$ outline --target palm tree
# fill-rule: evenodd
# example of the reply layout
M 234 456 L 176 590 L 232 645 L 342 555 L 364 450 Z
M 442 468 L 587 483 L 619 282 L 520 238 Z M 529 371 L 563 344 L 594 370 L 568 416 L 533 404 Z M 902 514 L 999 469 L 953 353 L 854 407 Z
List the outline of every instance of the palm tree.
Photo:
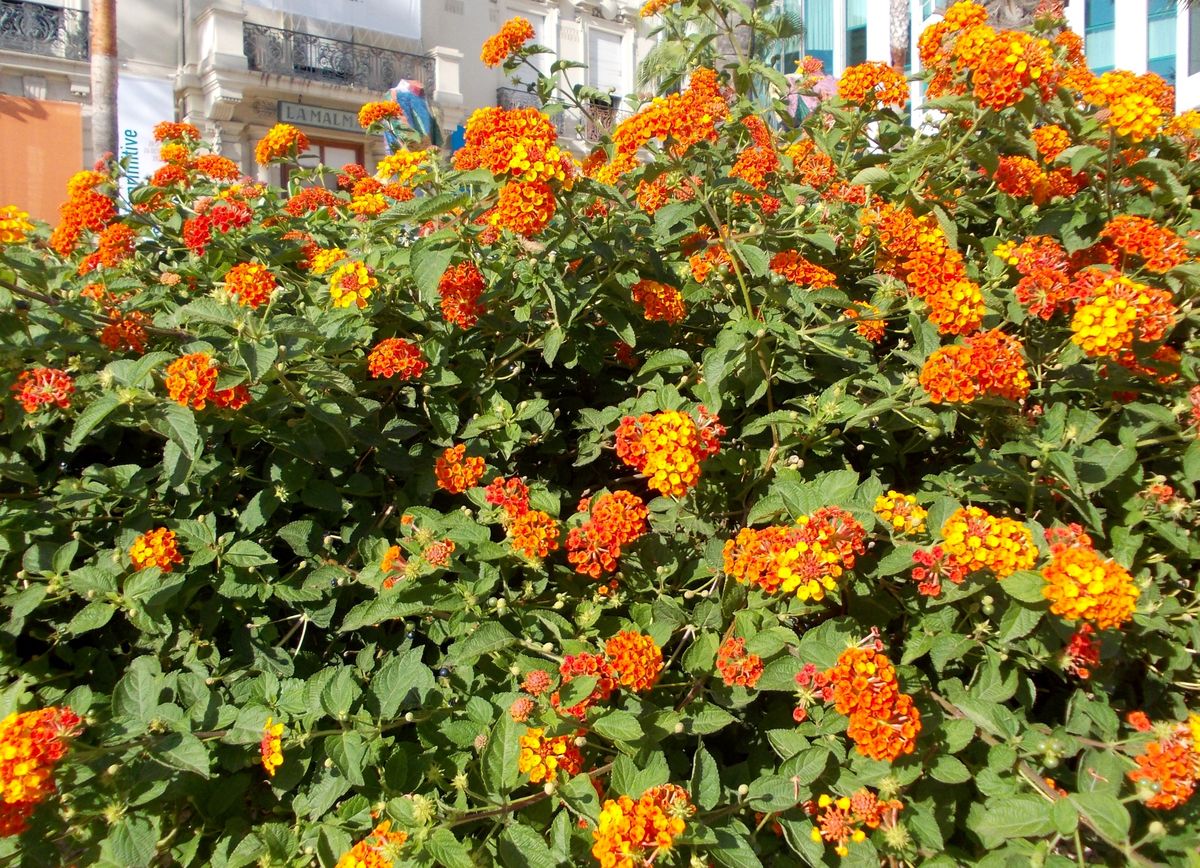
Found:
M 91 120 L 93 157 L 97 159 L 107 153 L 115 156 L 118 152 L 117 83 L 116 0 L 92 0 L 90 12 L 90 70 L 92 113 Z

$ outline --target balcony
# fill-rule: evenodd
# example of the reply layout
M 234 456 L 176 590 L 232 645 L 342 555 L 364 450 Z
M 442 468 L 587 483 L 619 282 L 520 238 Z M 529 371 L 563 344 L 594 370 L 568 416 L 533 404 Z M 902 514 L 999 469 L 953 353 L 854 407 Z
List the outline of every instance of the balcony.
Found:
M 537 94 L 523 89 L 508 87 L 499 87 L 497 91 L 497 106 L 507 110 L 533 108 L 542 111 L 544 106 Z M 567 116 L 565 112 L 559 112 L 550 119 L 561 137 L 567 134 Z
M 0 0 L 0 50 L 9 50 L 48 57 L 85 62 L 89 59 L 89 25 L 87 12 L 60 8 L 23 0 Z
M 244 53 L 251 71 L 297 77 L 332 84 L 380 92 L 390 89 L 401 79 L 420 81 L 429 92 L 433 89 L 434 63 L 432 58 L 284 29 L 247 23 L 243 27 Z

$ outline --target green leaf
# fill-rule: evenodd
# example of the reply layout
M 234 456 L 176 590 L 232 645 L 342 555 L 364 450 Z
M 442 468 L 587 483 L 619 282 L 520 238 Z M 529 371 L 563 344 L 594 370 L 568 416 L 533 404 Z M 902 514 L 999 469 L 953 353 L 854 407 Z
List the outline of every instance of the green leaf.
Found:
M 436 682 L 432 670 L 422 662 L 422 649 L 411 649 L 388 657 L 373 675 L 369 687 L 369 694 L 375 702 L 375 711 L 381 720 L 393 719 L 402 710 L 421 706 L 430 692 L 436 688 Z
M 224 560 L 230 565 L 243 568 L 264 566 L 275 562 L 273 557 L 261 546 L 249 540 L 237 540 L 223 554 Z
M 506 711 L 502 711 L 488 735 L 488 740 L 481 759 L 484 780 L 490 794 L 503 797 L 515 788 L 519 776 L 518 761 L 520 750 L 517 738 L 524 732 L 524 727 L 516 723 Z
M 1079 815 L 1070 798 L 1059 798 L 1054 801 L 1050 808 L 1051 819 L 1056 833 L 1064 837 L 1073 835 L 1078 826 Z
M 199 453 L 202 445 L 196 424 L 194 411 L 174 403 L 162 405 L 158 415 L 150 417 L 150 423 L 158 432 L 176 444 L 188 459 L 195 459 Z
M 762 863 L 749 844 L 749 830 L 742 824 L 735 820 L 726 822 L 725 826 L 714 829 L 717 840 L 716 844 L 708 848 L 708 853 L 721 865 L 731 868 L 762 868 Z
M 73 635 L 79 635 L 105 626 L 111 619 L 116 609 L 113 604 L 101 601 L 93 601 L 75 614 L 65 628 L 67 632 Z
M 499 852 L 501 860 L 507 868 L 553 868 L 559 864 L 559 860 L 555 858 L 542 836 L 529 827 L 520 823 L 513 823 L 506 828 L 499 840 Z
M 122 402 L 116 393 L 104 393 L 87 406 L 76 419 L 71 432 L 64 445 L 68 451 L 73 451 L 78 448 L 86 437 L 92 431 L 115 410 L 120 406 Z
M 509 630 L 499 623 L 492 621 L 480 625 L 474 632 L 454 643 L 447 652 L 447 661 L 457 665 L 468 664 L 485 655 L 494 653 L 515 644 L 517 639 Z
M 325 752 L 352 786 L 363 786 L 365 782 L 363 775 L 364 758 L 366 754 L 366 742 L 362 735 L 354 731 L 349 731 L 338 735 L 330 736 L 325 739 Z
M 156 659 L 148 656 L 141 656 L 132 661 L 126 673 L 118 683 L 113 694 L 113 708 L 114 718 L 132 723 L 148 723 L 154 717 L 158 707 L 162 678 L 161 669 Z
M 683 350 L 674 348 L 660 351 L 653 354 L 644 362 L 639 370 L 639 376 L 645 376 L 658 370 L 686 368 L 693 364 L 692 360 L 688 353 Z
M 718 766 L 711 754 L 702 746 L 697 749 L 693 759 L 693 767 L 689 789 L 693 800 L 697 806 L 703 810 L 710 810 L 718 804 L 721 796 L 721 784 Z
M 717 732 L 735 721 L 734 716 L 716 705 L 706 704 L 692 717 L 685 722 L 689 732 L 705 735 Z
M 1048 802 L 1035 794 L 1004 797 L 996 797 L 978 805 L 978 815 L 973 814 L 972 828 L 980 838 L 984 846 L 990 849 L 998 848 L 1010 839 L 1041 836 L 1053 832 Z
M 642 737 L 643 731 L 636 717 L 630 712 L 618 709 L 609 712 L 595 720 L 592 725 L 592 729 L 600 735 L 611 740 L 621 742 L 632 742 Z
M 1099 832 L 1111 840 L 1120 843 L 1126 840 L 1130 831 L 1131 819 L 1127 809 L 1117 796 L 1107 792 L 1091 791 L 1070 794 L 1069 798 L 1082 816 L 1090 820 Z
M 778 775 L 766 775 L 751 782 L 747 799 L 752 809 L 772 813 L 778 813 L 796 806 L 801 796 L 798 790 L 799 783 Z
M 1042 603 L 1046 599 L 1043 593 L 1046 583 L 1040 573 L 1029 571 L 1020 571 L 1000 580 L 1000 584 L 1007 594 L 1017 600 L 1028 603 Z
M 665 757 L 660 751 L 650 755 L 647 765 L 640 769 L 629 757 L 622 755 L 615 760 L 610 780 L 611 786 L 618 795 L 628 795 L 635 799 L 640 797 L 648 788 L 669 782 L 670 772 Z
M 444 868 L 475 868 L 475 864 L 468 849 L 447 829 L 443 827 L 436 828 L 426 841 L 425 850 L 434 859 L 436 863 Z
M 449 266 L 456 250 L 456 246 L 452 244 L 447 245 L 444 240 L 423 239 L 412 246 L 410 261 L 414 280 L 419 291 L 424 295 L 435 293 L 442 277 Z
M 210 777 L 210 758 L 208 750 L 200 740 L 189 733 L 170 733 L 155 745 L 154 749 L 149 752 L 150 757 L 167 767 L 194 773 L 206 779 Z
M 591 779 L 588 775 L 580 774 L 572 777 L 559 791 L 563 798 L 572 809 L 586 817 L 594 823 L 599 816 L 601 805 Z
M 971 779 L 971 773 L 963 763 L 952 755 L 938 756 L 930 767 L 930 774 L 934 780 L 947 784 L 954 784 L 963 783 Z

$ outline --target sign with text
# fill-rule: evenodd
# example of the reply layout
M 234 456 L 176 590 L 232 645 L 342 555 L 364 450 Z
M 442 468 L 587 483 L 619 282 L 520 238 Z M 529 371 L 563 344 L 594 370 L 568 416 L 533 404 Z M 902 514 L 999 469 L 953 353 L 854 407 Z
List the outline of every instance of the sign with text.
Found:
M 120 74 L 118 81 L 118 117 L 120 158 L 127 160 L 126 174 L 121 181 L 125 197 L 163 164 L 159 156 L 159 143 L 154 141 L 153 130 L 157 123 L 176 119 L 172 81 Z
M 279 121 L 293 125 L 313 127 L 349 132 L 361 133 L 362 129 L 359 124 L 356 113 L 340 109 L 304 104 L 280 100 L 278 104 Z

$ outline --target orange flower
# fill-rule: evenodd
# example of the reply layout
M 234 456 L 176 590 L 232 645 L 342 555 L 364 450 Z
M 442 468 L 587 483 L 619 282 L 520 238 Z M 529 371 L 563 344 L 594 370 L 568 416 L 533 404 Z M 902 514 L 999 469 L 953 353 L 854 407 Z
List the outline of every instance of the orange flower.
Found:
M 1154 73 L 1135 74 L 1125 70 L 1112 70 L 1092 79 L 1081 91 L 1084 101 L 1107 110 L 1105 125 L 1118 135 L 1135 143 L 1159 135 L 1174 112 L 1174 89 Z
M 640 280 L 631 287 L 632 299 L 644 308 L 645 318 L 650 321 L 663 321 L 673 324 L 681 322 L 686 313 L 685 305 L 679 290 L 671 286 L 651 280 Z
M 511 478 L 498 477 L 485 487 L 485 499 L 487 503 L 500 507 L 510 520 L 518 518 L 528 512 L 530 507 L 528 486 L 520 479 L 515 477 Z
M 387 210 L 388 206 L 387 200 L 381 192 L 355 194 L 347 206 L 348 210 L 357 215 L 361 220 L 368 217 L 377 216 Z
M 285 726 L 281 723 L 272 723 L 272 717 L 268 716 L 264 725 L 260 746 L 261 764 L 270 777 L 274 777 L 276 769 L 283 763 L 281 736 Z
M 1019 401 L 1027 396 L 1031 385 L 1025 366 L 1020 340 L 997 329 L 967 337 L 961 344 L 938 348 L 927 358 L 920 375 L 920 382 L 933 403 L 948 402 L 968 403 L 982 397 L 996 397 Z
M 646 476 L 650 487 L 666 495 L 682 498 L 699 481 L 700 462 L 720 451 L 719 438 L 725 430 L 702 405 L 698 410 L 701 420 L 700 426 L 687 414 L 677 411 L 669 411 L 637 417 L 624 417 L 616 433 L 616 452 L 624 463 Z
M 630 631 L 622 631 L 606 641 L 605 654 L 619 684 L 635 692 L 644 692 L 653 687 L 661 674 L 663 659 L 661 650 L 650 636 Z
M 519 737 L 518 769 L 520 773 L 529 774 L 531 783 L 553 782 L 557 780 L 560 771 L 568 776 L 579 773 L 582 767 L 582 757 L 578 749 L 574 744 L 574 736 L 568 735 L 544 738 L 544 728 L 527 728 L 525 734 Z
M 55 405 L 61 409 L 68 408 L 75 389 L 72 378 L 63 370 L 44 367 L 23 371 L 10 389 L 16 393 L 16 399 L 27 413 L 37 412 L 43 406 Z
M 763 672 L 763 662 L 760 655 L 746 653 L 744 638 L 728 637 L 718 650 L 716 666 L 726 686 L 740 686 L 752 688 L 756 685 Z
M 843 313 L 843 317 L 850 320 L 856 321 L 855 330 L 860 336 L 873 343 L 879 343 L 886 334 L 886 321 L 882 318 L 882 311 L 877 306 L 865 301 L 857 301 L 853 303 L 858 307 L 845 309 Z
M 1163 810 L 1172 810 L 1186 803 L 1195 792 L 1197 778 L 1200 778 L 1200 747 L 1196 741 L 1197 724 L 1200 724 L 1200 716 L 1191 715 L 1188 722 L 1177 724 L 1172 730 L 1157 741 L 1149 743 L 1142 754 L 1134 758 L 1137 768 L 1127 773 L 1130 780 L 1139 786 L 1147 807 Z
M 538 181 L 510 181 L 501 188 L 496 206 L 489 212 L 488 221 L 490 225 L 527 237 L 540 233 L 554 216 L 556 207 L 553 191 L 546 182 Z
M 795 251 L 790 250 L 775 254 L 770 261 L 769 267 L 771 271 L 782 276 L 795 285 L 812 289 L 831 288 L 836 286 L 836 278 L 832 272 L 808 260 Z
M 14 244 L 24 242 L 28 232 L 33 231 L 34 227 L 28 220 L 29 215 L 15 206 L 10 205 L 0 207 L 0 244 Z
M 1114 274 L 1105 277 L 1095 289 L 1091 298 L 1077 308 L 1071 323 L 1072 339 L 1089 356 L 1115 358 L 1132 346 L 1134 341 L 1152 342 L 1162 339 L 1173 324 L 1177 310 L 1168 291 L 1149 287 L 1120 274 Z
M 134 569 L 139 571 L 151 567 L 157 567 L 164 573 L 172 572 L 174 564 L 181 564 L 184 560 L 177 547 L 177 538 L 174 532 L 164 527 L 160 527 L 139 535 L 130 548 L 129 553 Z
M 1092 623 L 1099 629 L 1118 628 L 1132 619 L 1140 592 L 1129 572 L 1111 559 L 1104 559 L 1096 552 L 1087 534 L 1078 534 L 1063 541 L 1062 531 L 1046 530 L 1047 539 L 1051 542 L 1051 560 L 1041 571 L 1046 583 L 1042 594 L 1052 602 L 1050 611 L 1070 621 L 1082 620 Z
M 465 444 L 458 444 L 445 450 L 435 463 L 435 471 L 438 487 L 452 494 L 461 493 L 477 485 L 485 470 L 485 461 L 478 457 L 465 457 Z
M 441 309 L 444 320 L 463 329 L 472 328 L 485 309 L 478 301 L 485 288 L 484 278 L 479 269 L 471 262 L 464 262 L 447 269 L 440 280 L 438 290 L 441 297 Z
M 256 309 L 268 300 L 277 287 L 275 276 L 265 267 L 257 263 L 237 263 L 226 272 L 224 282 L 226 290 L 237 297 L 241 305 Z
M 417 379 L 424 373 L 428 366 L 422 355 L 420 347 L 413 343 L 399 338 L 388 338 L 379 342 L 368 355 L 368 370 L 373 378 L 390 378 L 394 376 L 403 381 Z
M 904 807 L 898 800 L 880 800 L 877 795 L 866 788 L 861 788 L 850 797 L 821 794 L 816 801 L 806 802 L 804 806 L 806 812 L 815 818 L 810 838 L 817 843 L 833 843 L 835 852 L 844 858 L 849 852 L 848 843 L 859 843 L 866 839 L 866 832 L 861 828 L 875 829 L 885 822 L 894 827 L 897 813 Z
M 323 187 L 314 186 L 304 188 L 290 197 L 284 205 L 284 210 L 290 215 L 298 218 L 314 212 L 324 207 L 331 211 L 336 207 L 347 203 L 333 192 Z
M 875 759 L 893 761 L 899 756 L 913 751 L 917 734 L 921 731 L 920 716 L 910 696 L 900 692 L 895 668 L 879 647 L 876 639 L 876 647 L 854 646 L 843 651 L 834 667 L 825 673 L 831 687 L 836 710 L 850 718 L 847 733 L 854 742 L 859 753 Z
M 548 690 L 551 685 L 551 678 L 548 672 L 543 669 L 532 669 L 526 675 L 522 684 L 522 689 L 533 696 L 536 697 L 540 696 Z
M 482 62 L 489 67 L 497 67 L 536 36 L 533 26 L 526 18 L 515 16 L 503 24 L 500 31 L 488 38 L 483 44 L 480 56 Z
M 399 184 L 409 184 L 423 172 L 430 160 L 431 150 L 412 151 L 407 149 L 400 149 L 382 159 L 377 166 L 376 171 L 377 178 L 389 180 Z
M 1060 153 L 1070 147 L 1071 141 L 1070 133 L 1062 127 L 1057 125 L 1044 125 L 1032 130 L 1031 137 L 1039 153 L 1045 163 L 1053 163 Z
M 512 520 L 508 529 L 512 546 L 530 559 L 543 559 L 559 547 L 560 529 L 557 521 L 542 510 L 530 510 Z
M 615 571 L 623 548 L 640 538 L 647 530 L 648 511 L 642 499 L 629 492 L 619 491 L 602 495 L 590 507 L 590 517 L 580 526 L 569 530 L 566 544 L 568 559 L 577 572 L 598 579 L 604 574 Z M 581 511 L 588 507 L 581 503 Z
M 1028 307 L 1031 313 L 1048 321 L 1057 312 L 1068 312 L 1076 301 L 1091 294 L 1090 290 L 1084 291 L 1081 284 L 1072 280 L 1069 260 L 1063 247 L 1055 240 L 1047 236 L 1031 236 L 1021 243 L 1005 242 L 996 247 L 995 254 L 1017 270 L 1023 276 L 1016 286 L 1014 293 L 1017 300 Z
M 881 62 L 869 61 L 847 68 L 843 73 L 837 85 L 839 98 L 845 101 L 854 103 L 868 110 L 875 110 L 889 105 L 898 108 L 903 108 L 909 97 L 909 89 L 907 80 L 903 74 L 891 66 Z
M 401 861 L 400 850 L 409 838 L 405 831 L 390 832 L 391 820 L 379 824 L 370 835 L 358 842 L 338 860 L 335 868 L 393 868 L 396 863 Z
M 727 541 L 723 549 L 724 571 L 740 582 L 758 586 L 766 593 L 793 593 L 802 601 L 822 601 L 828 592 L 835 590 L 844 570 L 853 568 L 857 556 L 865 551 L 865 529 L 848 513 L 835 507 L 825 507 L 810 516 L 801 516 L 793 526 L 770 526 L 762 529 L 742 528 L 733 539 Z
M 19 834 L 25 830 L 28 819 L 38 804 L 55 792 L 54 769 L 66 754 L 69 739 L 77 735 L 82 726 L 82 719 L 69 708 L 52 706 L 24 713 L 11 712 L 0 723 L 0 836 L 6 837 Z
M 448 539 L 434 542 L 429 545 L 423 550 L 422 555 L 431 566 L 438 567 L 443 567 L 448 565 L 450 558 L 456 547 L 453 541 Z
M 379 101 L 367 103 L 360 107 L 358 114 L 358 121 L 361 127 L 365 130 L 384 120 L 397 119 L 403 119 L 403 111 L 400 105 L 393 101 Z
M 102 329 L 99 339 L 105 347 L 115 352 L 127 350 L 140 354 L 145 352 L 146 332 L 145 326 L 149 321 L 149 316 L 139 311 L 132 311 L 123 314 L 118 308 L 110 308 L 109 313 L 109 323 Z
M 1053 94 L 1060 72 L 1055 68 L 1048 40 L 1018 31 L 1000 31 L 986 35 L 976 56 L 964 59 L 964 63 L 971 68 L 973 76 L 974 95 L 980 106 L 1000 110 L 1016 104 L 1035 85 L 1042 100 L 1048 100 Z
M 640 17 L 645 18 L 652 17 L 673 4 L 676 0 L 647 0 L 641 8 L 640 13 Z
M 674 784 L 665 784 L 648 789 L 637 801 L 626 795 L 604 802 L 593 836 L 592 854 L 602 868 L 635 868 L 657 864 L 660 856 L 666 861 L 676 839 L 685 833 L 687 819 L 695 810 L 686 791 Z M 648 6 L 662 0 L 653 0 Z
M 248 387 L 244 384 L 240 384 L 228 389 L 216 390 L 213 395 L 213 403 L 220 408 L 235 411 L 239 410 L 250 403 L 251 398 Z
M 295 157 L 309 148 L 309 141 L 306 135 L 295 127 L 280 123 L 273 126 L 263 138 L 256 144 L 255 151 L 256 162 L 261 165 L 266 165 L 274 161 Z
M 969 571 L 988 569 L 998 578 L 1005 578 L 1018 571 L 1030 569 L 1036 561 L 1038 554 L 1028 526 L 1007 517 L 998 518 L 979 507 L 969 506 L 957 510 L 946 520 L 941 529 L 942 546 L 957 562 Z
M 213 399 L 219 370 L 211 363 L 211 358 L 205 351 L 180 356 L 167 367 L 165 381 L 169 396 L 181 405 L 196 410 L 204 410 L 208 401 Z
M 153 132 L 154 139 L 159 142 L 172 141 L 199 142 L 200 132 L 198 128 L 189 123 L 163 121 L 155 125 Z
M 873 506 L 874 513 L 896 533 L 903 535 L 923 534 L 926 529 L 925 520 L 928 514 L 926 510 L 917 504 L 915 496 L 891 489 L 885 494 L 877 497 Z
M 378 286 L 378 281 L 367 266 L 357 261 L 347 261 L 337 267 L 331 275 L 329 283 L 331 299 L 334 307 L 341 308 L 356 306 L 361 310 L 367 306 L 368 300 Z
M 215 180 L 232 181 L 237 179 L 241 174 L 240 168 L 232 159 L 216 154 L 207 154 L 196 157 L 193 167 L 200 173 Z
M 1099 235 L 1112 242 L 1114 246 L 1126 253 L 1139 257 L 1144 260 L 1145 267 L 1151 271 L 1162 273 L 1168 271 L 1190 259 L 1183 239 L 1171 229 L 1160 226 L 1149 218 L 1132 215 L 1118 215 L 1109 221 Z

